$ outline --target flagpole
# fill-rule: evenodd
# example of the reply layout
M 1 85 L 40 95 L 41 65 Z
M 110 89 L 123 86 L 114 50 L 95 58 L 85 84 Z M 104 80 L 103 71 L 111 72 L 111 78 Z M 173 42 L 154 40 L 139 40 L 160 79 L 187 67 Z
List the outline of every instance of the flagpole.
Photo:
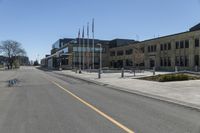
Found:
M 80 52 L 81 48 L 80 37 L 80 30 L 79 28 L 78 38 L 79 46 L 78 50 L 79 54 L 79 74 L 81 71 L 81 50 Z
M 94 60 L 95 62 L 94 57 L 94 50 L 95 52 L 94 45 L 94 19 L 93 17 L 92 23 L 92 27 L 93 39 L 93 49 L 92 58 L 93 66 L 93 70 L 95 68 L 94 63 L 95 63 Z
M 83 64 L 83 69 L 84 71 L 85 63 L 85 55 L 84 48 L 85 50 L 84 37 L 84 27 L 83 25 L 83 29 L 82 38 L 83 44 L 82 53 L 83 59 L 82 66 Z
M 89 70 L 89 64 L 90 60 L 89 51 L 90 53 L 89 48 L 89 21 L 87 24 L 87 67 Z

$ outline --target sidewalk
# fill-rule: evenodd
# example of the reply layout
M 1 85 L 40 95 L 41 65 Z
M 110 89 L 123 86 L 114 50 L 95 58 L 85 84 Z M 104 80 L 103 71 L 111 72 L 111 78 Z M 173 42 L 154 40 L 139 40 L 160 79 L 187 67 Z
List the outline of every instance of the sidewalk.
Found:
M 200 80 L 181 81 L 175 82 L 157 82 L 141 80 L 137 79 L 139 77 L 147 76 L 151 76 L 153 72 L 137 73 L 135 78 L 132 73 L 125 73 L 125 78 L 121 78 L 121 73 L 110 73 L 102 74 L 102 78 L 100 79 L 96 78 L 98 77 L 97 73 L 90 73 L 84 72 L 81 74 L 76 73 L 68 70 L 63 70 L 65 71 L 56 71 L 56 73 L 64 74 L 67 75 L 98 83 L 107 84 L 118 89 L 123 89 L 130 92 L 130 91 L 134 93 L 139 93 L 151 96 L 156 98 L 159 99 L 177 103 L 188 106 L 198 108 L 200 109 Z M 155 74 L 164 74 L 166 73 L 158 72 Z

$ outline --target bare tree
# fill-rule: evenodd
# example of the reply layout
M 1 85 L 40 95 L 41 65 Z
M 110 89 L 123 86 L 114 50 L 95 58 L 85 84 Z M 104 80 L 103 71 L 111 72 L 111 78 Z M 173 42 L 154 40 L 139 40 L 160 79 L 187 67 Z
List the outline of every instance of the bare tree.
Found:
M 8 69 L 13 68 L 13 63 L 17 61 L 17 57 L 19 56 L 23 56 L 27 54 L 26 53 L 24 49 L 22 48 L 20 43 L 16 41 L 10 40 L 5 40 L 7 41 L 2 41 L 0 46 L 0 50 L 7 58 L 7 65 Z
M 135 67 L 139 68 L 144 62 L 144 47 L 141 45 L 136 44 L 134 45 L 133 46 L 133 55 L 134 67 Z

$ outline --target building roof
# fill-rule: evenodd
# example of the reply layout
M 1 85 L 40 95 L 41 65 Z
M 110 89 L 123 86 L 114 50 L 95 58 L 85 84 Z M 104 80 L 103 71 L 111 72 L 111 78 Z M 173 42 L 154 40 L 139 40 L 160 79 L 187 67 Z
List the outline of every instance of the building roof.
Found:
M 189 29 L 189 31 L 182 32 L 173 34 L 160 37 L 149 39 L 142 41 L 141 42 L 141 43 L 149 41 L 151 41 L 164 38 L 174 36 L 183 34 L 193 32 L 199 30 L 200 30 L 200 23 L 196 25 Z
M 193 31 L 200 30 L 200 23 L 190 28 L 190 31 Z
M 128 39 L 113 39 L 115 40 L 111 40 L 109 43 L 109 47 L 111 48 L 125 46 L 130 44 L 134 44 L 139 42 L 134 40 Z

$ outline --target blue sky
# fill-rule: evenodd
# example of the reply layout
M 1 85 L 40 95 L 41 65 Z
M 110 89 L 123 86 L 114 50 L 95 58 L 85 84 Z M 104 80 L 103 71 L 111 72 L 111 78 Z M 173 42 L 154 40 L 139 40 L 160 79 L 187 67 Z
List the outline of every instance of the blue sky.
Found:
M 37 59 L 37 54 L 41 58 L 50 52 L 51 46 L 57 39 L 67 37 L 77 37 L 78 28 L 81 28 L 89 22 L 91 23 L 92 18 L 95 17 L 95 37 L 101 39 L 108 39 L 121 38 L 145 40 L 157 36 L 162 36 L 175 33 L 186 31 L 192 26 L 200 22 L 200 0 L 0 0 L 0 41 L 11 39 L 21 42 L 26 50 L 29 57 L 33 60 Z

